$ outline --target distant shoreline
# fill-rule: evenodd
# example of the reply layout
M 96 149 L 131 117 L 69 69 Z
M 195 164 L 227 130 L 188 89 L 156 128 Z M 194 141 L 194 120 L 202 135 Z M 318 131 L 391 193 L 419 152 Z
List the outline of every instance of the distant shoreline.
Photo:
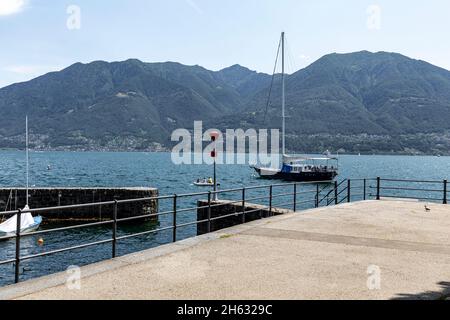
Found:
M 161 151 L 149 150 L 84 150 L 82 149 L 76 150 L 44 149 L 46 150 L 35 149 L 31 149 L 30 152 L 39 153 L 45 153 L 49 152 L 58 153 L 157 153 L 171 153 L 171 150 L 159 150 Z M 450 157 L 450 152 L 446 154 L 435 155 L 437 154 L 427 154 L 395 153 L 355 153 L 344 153 L 338 155 L 340 156 L 397 156 L 420 157 Z M 289 151 L 289 154 L 300 155 L 319 155 L 323 152 L 303 152 Z M 25 151 L 25 149 L 17 148 L 0 148 L 0 152 L 11 151 Z

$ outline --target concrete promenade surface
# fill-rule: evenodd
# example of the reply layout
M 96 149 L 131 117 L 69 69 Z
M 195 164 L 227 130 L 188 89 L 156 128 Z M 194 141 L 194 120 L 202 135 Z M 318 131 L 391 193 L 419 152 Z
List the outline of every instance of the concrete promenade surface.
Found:
M 404 201 L 367 201 L 294 213 L 258 221 L 169 245 L 81 268 L 82 277 L 80 290 L 69 290 L 66 284 L 67 274 L 63 273 L 0 289 L 0 299 L 251 299 L 444 299 L 450 295 L 450 206 L 428 204 L 432 211 L 426 212 L 424 203 Z

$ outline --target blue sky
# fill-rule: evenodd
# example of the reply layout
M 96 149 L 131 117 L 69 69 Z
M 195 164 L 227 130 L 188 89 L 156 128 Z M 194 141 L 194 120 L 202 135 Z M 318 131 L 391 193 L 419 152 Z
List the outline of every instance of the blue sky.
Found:
M 377 0 L 307 0 L 141 0 L 0 0 L 0 87 L 16 82 L 28 80 L 46 72 L 61 69 L 79 61 L 88 62 L 95 60 L 116 61 L 137 58 L 147 62 L 166 61 L 175 61 L 191 65 L 201 65 L 210 69 L 217 70 L 237 63 L 258 71 L 271 73 L 280 32 L 284 30 L 287 34 L 290 56 L 289 72 L 304 67 L 327 53 L 365 50 L 397 52 L 450 69 L 450 1 L 444 0 Z M 67 20 L 72 17 L 67 11 L 71 4 L 80 8 L 80 29 L 69 30 Z

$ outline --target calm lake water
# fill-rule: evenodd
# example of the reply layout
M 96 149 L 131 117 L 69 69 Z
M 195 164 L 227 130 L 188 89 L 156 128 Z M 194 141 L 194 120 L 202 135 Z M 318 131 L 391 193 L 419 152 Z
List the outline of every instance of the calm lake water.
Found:
M 154 187 L 159 189 L 160 195 L 181 194 L 209 191 L 195 186 L 191 183 L 199 178 L 212 176 L 212 167 L 203 165 L 179 166 L 172 164 L 170 154 L 160 153 L 105 153 L 31 152 L 30 157 L 30 186 L 40 187 Z M 389 178 L 436 180 L 450 179 L 450 157 L 365 156 L 340 156 L 340 179 L 349 178 L 374 178 L 378 176 Z M 45 257 L 23 262 L 22 280 L 65 270 L 72 265 L 83 265 L 110 258 L 112 245 L 108 244 Z M 42 248 L 38 246 L 36 237 L 24 238 L 22 244 L 22 255 L 28 255 L 110 238 L 111 234 L 110 228 L 91 228 L 56 233 L 44 236 L 45 244 Z M 25 185 L 25 159 L 24 152 L 12 151 L 0 151 L 0 187 L 16 187 Z M 223 165 L 218 167 L 218 175 L 221 185 L 221 189 L 225 189 L 268 184 L 268 182 L 258 179 L 248 165 Z M 171 241 L 172 231 L 166 231 L 122 241 L 118 245 L 119 255 L 154 247 Z M 163 216 L 158 223 L 145 223 L 134 226 L 123 226 L 119 228 L 119 235 L 166 227 L 172 225 L 171 216 Z M 14 241 L 2 241 L 0 245 L 0 261 L 14 258 Z M 13 265 L 0 266 L 0 286 L 13 283 Z M 191 226 L 178 230 L 179 240 L 196 235 L 196 226 Z M 196 221 L 196 211 L 180 214 L 179 223 Z M 202 197 L 181 200 L 180 207 L 191 207 L 196 205 L 196 200 L 206 198 Z M 162 201 L 159 210 L 171 210 L 170 203 Z M 238 198 L 237 193 L 222 196 L 231 199 Z M 260 191 L 256 191 L 247 197 L 256 197 L 262 195 Z M 316 186 L 304 185 L 304 190 L 313 190 Z M 58 226 L 45 224 L 44 228 L 53 228 Z M 46 170 L 50 164 L 52 170 Z

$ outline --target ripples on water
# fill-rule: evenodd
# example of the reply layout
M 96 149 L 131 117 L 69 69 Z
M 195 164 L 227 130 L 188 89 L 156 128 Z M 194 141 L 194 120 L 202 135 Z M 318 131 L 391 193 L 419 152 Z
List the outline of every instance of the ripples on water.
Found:
M 156 187 L 162 195 L 202 192 L 209 190 L 195 187 L 192 182 L 199 178 L 212 176 L 211 167 L 203 165 L 185 166 L 172 165 L 170 154 L 158 153 L 77 153 L 55 152 L 36 153 L 32 152 L 30 166 L 30 186 L 39 187 Z M 450 169 L 450 157 L 356 156 L 342 156 L 340 160 L 340 178 L 370 178 L 379 176 L 383 177 L 407 179 L 442 180 L 449 177 Z M 65 270 L 71 265 L 84 265 L 106 259 L 111 257 L 111 243 L 22 262 L 22 280 Z M 45 244 L 42 248 L 37 245 L 37 237 L 27 237 L 22 240 L 22 256 L 36 254 L 91 242 L 110 239 L 112 235 L 110 226 L 66 231 L 44 235 Z M 25 159 L 24 152 L 4 151 L 0 153 L 0 187 L 20 187 L 25 185 Z M 257 178 L 252 169 L 245 165 L 225 165 L 218 167 L 218 175 L 222 189 L 226 189 L 269 184 Z M 118 254 L 122 255 L 171 242 L 173 232 L 169 230 L 118 242 Z M 132 226 L 128 225 L 119 227 L 119 236 L 123 235 L 166 227 L 172 225 L 172 216 L 161 216 L 158 223 L 147 222 Z M 13 240 L 0 242 L 0 260 L 10 259 L 14 257 L 15 244 Z M 0 286 L 12 283 L 14 269 L 13 265 L 0 266 Z M 196 226 L 189 226 L 178 230 L 178 240 L 196 235 Z M 179 214 L 178 223 L 196 222 L 196 211 Z M 205 197 L 180 199 L 179 208 L 196 207 L 196 201 Z M 160 202 L 160 211 L 171 210 L 171 199 Z M 250 198 L 266 195 L 261 191 L 253 191 L 246 195 Z M 228 194 L 222 198 L 239 199 L 240 195 Z M 316 186 L 307 185 L 300 187 L 306 190 L 313 190 Z M 61 225 L 47 225 L 42 228 L 55 228 Z M 280 199 L 279 202 L 292 202 L 292 200 Z M 51 165 L 51 170 L 46 169 Z

